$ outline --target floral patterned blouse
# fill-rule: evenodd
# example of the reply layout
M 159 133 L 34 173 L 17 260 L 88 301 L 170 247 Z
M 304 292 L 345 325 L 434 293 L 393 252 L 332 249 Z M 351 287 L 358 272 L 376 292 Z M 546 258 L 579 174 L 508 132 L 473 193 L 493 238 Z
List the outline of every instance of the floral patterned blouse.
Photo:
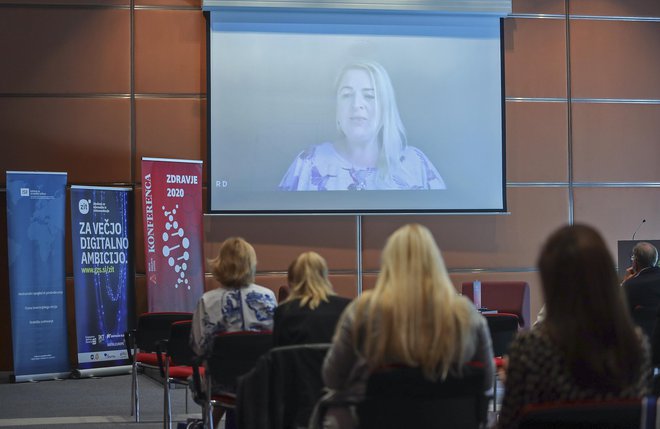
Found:
M 437 170 L 425 154 L 415 147 L 407 146 L 402 152 L 399 165 L 393 171 L 391 175 L 391 184 L 385 185 L 378 182 L 378 168 L 362 168 L 356 167 L 336 151 L 333 144 L 328 141 L 319 145 L 312 146 L 298 155 L 289 168 L 279 185 L 280 190 L 293 191 L 363 190 L 412 190 L 445 189 L 446 185 Z
M 207 292 L 200 298 L 193 316 L 191 332 L 191 345 L 194 351 L 199 357 L 207 352 L 214 334 L 221 332 L 252 331 L 272 330 L 274 311 L 277 305 L 274 293 L 270 289 L 254 284 L 236 289 L 232 289 L 221 287 Z

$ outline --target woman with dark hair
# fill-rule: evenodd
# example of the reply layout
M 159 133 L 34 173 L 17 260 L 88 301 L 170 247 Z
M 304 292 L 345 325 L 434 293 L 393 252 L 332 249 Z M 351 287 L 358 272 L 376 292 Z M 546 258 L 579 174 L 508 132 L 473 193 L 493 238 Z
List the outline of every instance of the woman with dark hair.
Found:
M 602 238 L 596 230 L 586 225 L 565 226 L 550 236 L 543 248 L 538 262 L 545 301 L 545 318 L 529 332 L 522 333 L 515 339 L 510 348 L 503 403 L 498 422 L 500 428 L 515 428 L 524 405 L 546 402 L 639 397 L 647 393 L 650 379 L 650 358 L 648 342 L 631 320 L 619 283 L 612 258 Z

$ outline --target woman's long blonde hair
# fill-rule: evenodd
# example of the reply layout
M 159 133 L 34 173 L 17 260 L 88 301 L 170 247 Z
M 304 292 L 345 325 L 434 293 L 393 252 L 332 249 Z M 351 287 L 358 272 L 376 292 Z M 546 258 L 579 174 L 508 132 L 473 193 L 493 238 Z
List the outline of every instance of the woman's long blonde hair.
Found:
M 326 261 L 322 256 L 315 252 L 311 251 L 300 254 L 289 268 L 288 275 L 289 286 L 292 290 L 286 301 L 300 299 L 300 307 L 308 306 L 311 309 L 315 309 L 323 301 L 328 301 L 328 295 L 334 295 L 331 284 L 328 278 L 328 269 Z
M 355 346 L 363 354 L 372 369 L 390 363 L 398 363 L 421 368 L 429 379 L 445 378 L 450 370 L 460 371 L 460 367 L 465 361 L 466 342 L 470 328 L 471 303 L 457 294 L 450 280 L 439 250 L 429 230 L 419 224 L 411 224 L 402 227 L 390 236 L 382 254 L 382 267 L 374 290 L 365 293 L 357 302 L 354 329 Z
M 380 149 L 379 157 L 377 162 L 378 172 L 378 179 L 387 188 L 397 187 L 392 181 L 392 173 L 399 170 L 403 151 L 407 145 L 406 131 L 400 116 L 393 86 L 390 77 L 386 70 L 380 63 L 373 62 L 361 62 L 349 64 L 343 68 L 338 77 L 336 84 L 337 89 L 344 75 L 351 70 L 364 70 L 369 76 L 374 86 L 377 108 L 380 114 L 381 122 L 378 134 Z M 339 131 L 342 135 L 341 128 Z

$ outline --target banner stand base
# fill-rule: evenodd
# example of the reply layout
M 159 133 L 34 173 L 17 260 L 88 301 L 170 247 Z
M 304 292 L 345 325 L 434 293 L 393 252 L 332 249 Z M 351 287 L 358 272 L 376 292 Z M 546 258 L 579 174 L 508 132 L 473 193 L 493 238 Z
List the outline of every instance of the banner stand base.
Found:
M 74 369 L 71 373 L 71 377 L 77 379 L 81 378 L 109 376 L 113 375 L 130 374 L 132 369 L 132 365 L 126 365 L 122 366 L 118 366 L 97 368 L 83 369 Z
M 29 375 L 11 375 L 10 382 L 14 383 L 29 382 L 33 382 L 51 380 L 59 380 L 66 379 L 70 377 L 70 372 L 58 372 L 56 373 L 28 374 Z

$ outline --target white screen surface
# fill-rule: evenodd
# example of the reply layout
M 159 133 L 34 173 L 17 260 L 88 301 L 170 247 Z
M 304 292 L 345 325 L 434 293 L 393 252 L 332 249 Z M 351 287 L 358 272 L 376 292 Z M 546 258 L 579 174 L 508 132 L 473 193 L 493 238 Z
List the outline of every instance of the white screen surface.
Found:
M 498 18 L 438 15 L 361 12 L 255 11 L 213 11 L 211 15 L 209 146 L 211 211 L 221 213 L 327 213 L 505 211 L 502 117 L 500 26 Z M 322 144 L 330 147 L 341 139 L 337 113 L 337 83 L 343 67 L 358 62 L 379 63 L 389 76 L 408 145 L 417 149 L 438 171 L 445 189 L 424 189 L 413 186 L 406 190 L 382 187 L 377 190 L 286 191 L 281 188 L 283 178 L 300 153 Z

